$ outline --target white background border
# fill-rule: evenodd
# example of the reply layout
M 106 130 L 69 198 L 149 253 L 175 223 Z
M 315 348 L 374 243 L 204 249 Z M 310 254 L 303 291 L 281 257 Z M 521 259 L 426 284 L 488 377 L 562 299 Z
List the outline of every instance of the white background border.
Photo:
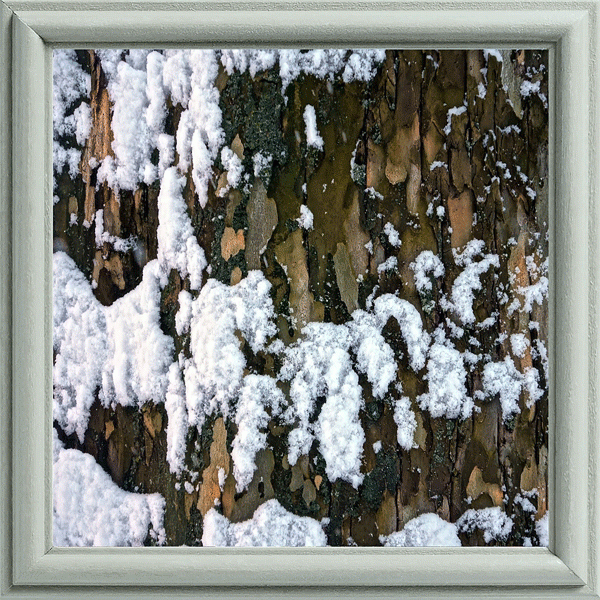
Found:
M 599 598 L 598 507 L 599 393 L 597 360 L 600 293 L 597 278 L 599 251 L 599 100 L 597 55 L 600 33 L 597 17 L 599 0 L 584 2 L 523 1 L 467 2 L 356 2 L 348 1 L 235 3 L 181 0 L 177 3 L 74 0 L 53 2 L 0 0 L 0 339 L 2 360 L 0 366 L 0 437 L 1 565 L 0 597 L 28 598 L 203 597 L 234 597 L 520 598 Z M 51 46 L 98 47 L 111 44 L 123 47 L 182 45 L 226 46 L 511 47 L 548 46 L 553 58 L 551 139 L 552 166 L 550 287 L 551 412 L 550 463 L 551 548 L 385 549 L 381 548 L 273 549 L 148 548 L 138 549 L 52 549 L 51 544 L 51 191 Z

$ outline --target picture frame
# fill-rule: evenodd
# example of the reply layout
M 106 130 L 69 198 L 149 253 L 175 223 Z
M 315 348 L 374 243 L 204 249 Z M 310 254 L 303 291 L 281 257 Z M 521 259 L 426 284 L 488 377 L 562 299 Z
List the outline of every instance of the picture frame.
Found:
M 501 1 L 480 3 L 458 0 L 441 2 L 330 0 L 299 2 L 264 0 L 252 4 L 222 0 L 180 0 L 177 4 L 152 0 L 141 3 L 119 0 L 0 0 L 0 248 L 0 339 L 2 344 L 0 441 L 1 565 L 0 598 L 158 597 L 275 597 L 480 598 L 598 598 L 600 591 L 599 513 L 600 371 L 598 367 L 599 329 L 594 317 L 600 309 L 600 290 L 595 262 L 600 258 L 599 200 L 600 84 L 595 68 L 600 44 L 599 1 Z M 54 47 L 254 46 L 259 45 L 296 47 L 367 46 L 372 47 L 548 47 L 551 67 L 550 122 L 550 349 L 550 548 L 260 548 L 52 548 L 51 407 L 52 366 L 51 239 L 52 223 L 51 52 Z

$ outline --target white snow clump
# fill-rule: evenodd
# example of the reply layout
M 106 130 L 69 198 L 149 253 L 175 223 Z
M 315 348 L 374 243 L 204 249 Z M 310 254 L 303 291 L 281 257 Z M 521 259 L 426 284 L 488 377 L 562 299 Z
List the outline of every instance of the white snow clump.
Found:
M 319 522 L 309 517 L 303 517 L 297 516 L 285 510 L 277 500 L 272 499 L 259 506 L 251 519 L 238 523 L 232 523 L 224 516 L 218 513 L 214 508 L 209 510 L 204 517 L 202 542 L 203 546 L 230 547 L 288 547 L 327 546 L 327 540 Z
M 461 543 L 457 533 L 456 525 L 445 521 L 434 513 L 425 513 L 407 522 L 402 531 L 395 532 L 387 536 L 380 536 L 380 541 L 384 546 L 391 547 L 430 547 L 435 546 L 460 547 Z
M 60 547 L 87 546 L 142 546 L 149 534 L 160 545 L 164 544 L 166 538 L 163 524 L 165 501 L 160 494 L 137 494 L 124 491 L 112 481 L 111 477 L 98 465 L 92 456 L 74 449 L 64 449 L 54 429 L 53 470 L 53 544 Z

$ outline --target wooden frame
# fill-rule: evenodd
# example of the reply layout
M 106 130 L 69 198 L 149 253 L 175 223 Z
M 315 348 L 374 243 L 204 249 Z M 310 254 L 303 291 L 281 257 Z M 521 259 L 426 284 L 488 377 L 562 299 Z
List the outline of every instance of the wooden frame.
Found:
M 600 90 L 597 63 L 600 39 L 599 2 L 503 0 L 488 3 L 453 0 L 443 2 L 332 0 L 297 2 L 270 0 L 246 4 L 223 0 L 180 0 L 176 3 L 148 0 L 140 4 L 121 0 L 0 0 L 0 286 L 1 400 L 0 437 L 1 565 L 0 598 L 154 597 L 276 597 L 479 598 L 598 598 L 600 589 L 599 515 L 600 373 L 598 366 L 600 291 L 596 263 L 600 257 L 600 166 L 597 149 L 600 139 Z M 80 549 L 51 548 L 51 375 L 52 353 L 51 308 L 51 48 L 57 47 L 205 45 L 246 46 L 266 45 L 404 47 L 548 47 L 551 55 L 551 212 L 550 299 L 551 349 L 550 548 L 442 548 L 210 549 L 206 548 Z

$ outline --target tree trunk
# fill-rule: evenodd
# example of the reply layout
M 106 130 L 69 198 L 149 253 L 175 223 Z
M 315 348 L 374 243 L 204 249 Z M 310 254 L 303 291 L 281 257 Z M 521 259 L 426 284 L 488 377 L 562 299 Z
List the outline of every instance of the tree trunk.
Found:
M 202 276 L 233 286 L 258 269 L 270 283 L 278 337 L 287 348 L 303 339 L 302 327 L 311 322 L 350 323 L 359 310 L 369 313 L 377 299 L 391 293 L 415 307 L 430 338 L 427 361 L 415 369 L 410 365 L 411 350 L 399 319 L 389 318 L 381 333 L 393 351 L 397 368 L 394 384 L 378 395 L 365 371 L 358 374 L 363 404 L 358 417 L 364 434 L 360 485 L 333 476 L 317 440 L 291 466 L 287 439 L 295 424 L 271 414 L 266 446 L 256 454 L 254 478 L 245 490 L 237 492 L 231 453 L 238 426 L 230 414 L 209 413 L 202 427 L 188 429 L 183 474 L 173 474 L 168 459 L 168 416 L 162 396 L 138 406 L 103 403 L 97 394 L 83 441 L 54 422 L 64 444 L 91 454 L 122 489 L 142 493 L 159 492 L 166 500 L 164 522 L 168 545 L 200 545 L 204 515 L 215 506 L 233 523 L 250 519 L 258 506 L 274 497 L 288 511 L 324 521 L 328 545 L 373 545 L 425 512 L 455 524 L 467 510 L 500 507 L 514 522 L 509 536 L 486 539 L 484 526 L 459 529 L 462 545 L 541 543 L 536 525 L 547 511 L 548 408 L 547 397 L 547 300 L 543 294 L 548 252 L 548 127 L 546 51 L 467 51 L 388 51 L 369 81 L 300 74 L 283 91 L 279 65 L 255 73 L 226 70 L 221 62 L 214 83 L 222 116 L 223 144 L 239 157 L 247 177 L 230 187 L 222 153 L 214 160 L 204 208 L 190 167 L 185 169 L 183 195 L 194 233 L 211 269 Z M 115 189 L 97 173 L 106 156 L 114 156 L 112 75 L 96 51 L 77 51 L 77 61 L 91 76 L 91 129 L 81 150 L 80 174 L 55 169 L 54 249 L 66 251 L 85 275 L 101 305 L 109 306 L 141 284 L 144 266 L 157 257 L 161 181 L 138 182 L 135 190 Z M 458 412 L 434 407 L 435 339 L 442 348 L 451 345 L 464 361 L 466 395 Z M 189 278 L 173 267 L 160 296 L 160 327 L 175 343 L 173 360 L 191 358 L 190 334 L 176 327 L 182 289 L 197 297 Z M 290 403 L 290 378 L 281 377 L 282 352 L 254 351 L 246 337 L 239 335 L 247 373 L 272 376 Z M 504 365 L 513 364 L 520 387 L 512 410 L 504 381 L 498 389 L 486 381 L 486 365 Z M 168 95 L 163 133 L 177 138 L 185 105 Z M 397 411 L 403 397 L 415 420 L 412 445 L 399 442 Z M 442 267 L 425 271 L 426 285 L 415 281 L 415 261 L 429 250 Z M 306 105 L 313 106 L 322 146 L 307 139 Z M 328 393 L 317 398 L 309 427 L 315 426 Z M 312 229 L 301 219 L 301 205 L 313 214 Z M 78 147 L 74 137 L 59 137 L 61 145 Z M 256 153 L 271 157 L 271 162 L 257 162 Z M 527 375 L 537 375 L 537 385 L 527 385 Z M 121 246 L 114 240 L 131 240 L 136 244 Z M 151 159 L 159 165 L 157 149 Z

